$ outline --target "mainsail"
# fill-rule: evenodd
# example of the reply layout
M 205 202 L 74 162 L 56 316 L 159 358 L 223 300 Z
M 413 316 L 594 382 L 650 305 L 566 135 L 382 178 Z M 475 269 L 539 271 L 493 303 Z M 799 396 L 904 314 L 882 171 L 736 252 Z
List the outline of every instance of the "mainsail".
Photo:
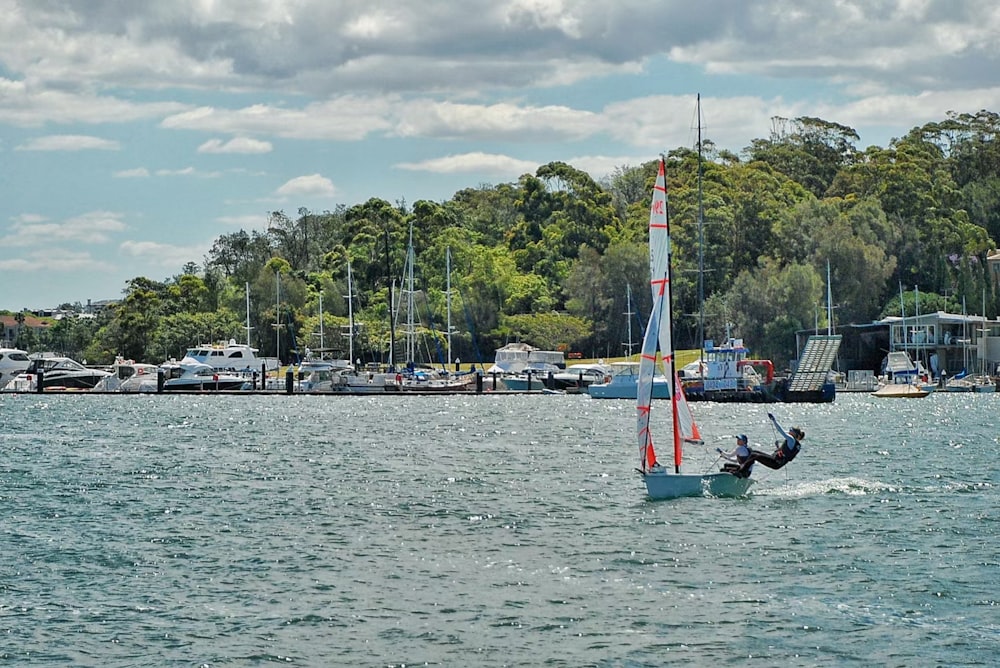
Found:
M 682 459 L 683 442 L 700 443 L 701 438 L 686 401 L 675 369 L 672 336 L 672 318 L 670 280 L 670 240 L 664 162 L 661 157 L 653 192 L 649 223 L 649 230 L 652 307 L 641 349 L 637 393 L 637 432 L 640 460 L 640 470 L 644 472 L 657 465 L 650 426 L 650 416 L 653 379 L 656 370 L 657 350 L 659 346 L 664 376 L 675 379 L 671 395 L 675 470 L 679 472 Z

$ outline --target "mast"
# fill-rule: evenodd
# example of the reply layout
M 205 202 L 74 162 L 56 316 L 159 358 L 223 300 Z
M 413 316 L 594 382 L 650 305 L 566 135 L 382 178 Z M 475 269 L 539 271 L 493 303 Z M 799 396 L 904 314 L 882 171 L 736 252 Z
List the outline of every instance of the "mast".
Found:
M 915 316 L 916 328 L 920 328 L 919 318 L 920 314 L 919 297 L 919 287 L 915 284 L 914 288 L 915 300 Z M 918 347 L 917 354 L 919 360 L 923 365 L 923 359 L 924 347 L 921 339 L 921 342 Z
M 704 220 L 703 197 L 703 164 L 702 141 L 702 125 L 700 101 L 700 93 L 698 93 L 696 106 L 697 120 L 697 154 L 698 158 L 697 167 L 697 189 L 698 207 L 697 212 L 699 245 L 698 260 L 698 284 L 699 316 L 698 337 L 700 350 L 699 355 L 699 374 L 704 384 L 704 344 L 705 340 L 704 323 Z
M 983 323 L 979 337 L 977 337 L 977 350 L 976 348 L 977 362 L 976 366 L 978 373 L 982 376 L 986 376 L 985 346 L 987 330 L 987 324 L 988 320 L 986 314 L 986 292 L 984 286 L 982 295 Z
M 275 324 L 276 342 L 276 358 L 278 359 L 280 365 L 280 329 L 281 325 L 280 316 L 280 272 L 276 270 L 276 320 Z
M 664 205 L 664 221 L 666 229 L 666 292 L 665 307 L 668 323 L 669 351 L 661 354 L 669 355 L 665 368 L 666 380 L 670 387 L 673 434 L 674 464 L 675 474 L 680 474 L 682 458 L 682 439 L 680 426 L 679 401 L 678 392 L 684 392 L 677 380 L 675 361 L 676 357 L 675 340 L 673 334 L 673 314 L 672 303 L 673 299 L 672 278 L 672 241 L 670 233 L 669 206 Z M 699 258 L 699 299 L 701 306 L 699 325 L 699 338 L 703 341 L 704 332 L 703 295 L 703 256 L 700 243 Z M 703 241 L 701 234 L 702 223 L 701 196 L 701 142 L 700 93 L 698 99 L 698 112 L 699 176 L 698 180 L 699 196 L 699 238 Z M 661 169 L 665 170 L 665 158 L 661 155 Z M 666 182 L 664 177 L 664 197 L 666 201 Z M 704 342 L 700 347 L 704 351 Z
M 833 317 L 832 292 L 830 273 L 830 263 L 828 259 L 827 264 L 827 305 L 828 325 L 827 332 L 828 336 L 832 336 L 833 331 L 832 327 Z
M 348 303 L 349 325 L 349 331 L 348 335 L 349 343 L 349 363 L 354 364 L 354 356 L 353 339 L 354 333 L 353 296 L 352 277 L 350 260 L 347 265 L 348 293 L 346 296 Z
M 631 357 L 633 352 L 634 345 L 633 341 L 632 322 L 631 318 L 635 313 L 631 310 L 632 306 L 632 297 L 630 284 L 626 284 L 627 309 L 625 313 L 627 317 L 627 326 L 628 340 L 627 344 L 624 344 L 626 348 L 627 357 Z
M 901 319 L 902 323 L 901 326 L 902 330 L 901 335 L 901 342 L 905 351 L 906 347 L 905 345 L 906 341 L 906 323 L 905 306 L 903 300 L 903 291 L 901 282 L 900 280 L 899 287 L 901 310 Z
M 245 326 L 247 338 L 247 346 L 251 346 L 251 336 L 250 313 L 250 299 L 249 282 L 245 282 L 246 309 L 246 324 Z
M 416 336 L 414 314 L 415 309 L 414 286 L 414 260 L 413 237 L 413 226 L 411 221 L 409 228 L 409 237 L 406 262 L 407 266 L 407 348 L 406 352 L 407 358 L 407 362 L 415 363 L 416 359 Z
M 386 278 L 389 280 L 389 307 L 388 311 L 390 334 L 388 362 L 388 369 L 390 372 L 395 370 L 394 363 L 395 333 L 394 316 L 394 297 L 393 292 L 394 282 L 391 278 L 391 268 L 389 254 L 389 237 L 388 226 L 384 230 L 385 252 Z
M 324 331 L 323 312 L 323 308 L 322 299 L 323 301 L 322 290 L 319 294 L 319 317 L 320 339 L 320 347 L 321 351 L 325 346 L 324 343 Z
M 446 247 L 446 298 L 447 320 L 447 364 L 452 363 L 452 335 L 451 312 L 451 300 L 452 298 L 450 277 L 451 273 L 451 260 L 450 247 Z

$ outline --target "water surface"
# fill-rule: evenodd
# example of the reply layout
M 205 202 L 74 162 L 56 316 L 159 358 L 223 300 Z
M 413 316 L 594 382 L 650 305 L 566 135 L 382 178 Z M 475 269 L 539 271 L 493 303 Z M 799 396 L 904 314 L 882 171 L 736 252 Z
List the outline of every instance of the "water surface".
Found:
M 634 407 L 628 401 L 598 401 L 582 396 L 323 397 L 309 396 L 0 396 L 0 622 L 5 639 L 0 660 L 11 665 L 203 666 L 304 665 L 662 666 L 667 665 L 994 665 L 1000 646 L 997 455 L 1000 396 L 940 394 L 919 400 L 889 400 L 846 394 L 827 405 L 692 405 L 708 445 L 689 454 L 693 471 L 710 469 L 715 446 L 729 447 L 739 431 L 764 444 L 774 440 L 765 411 L 807 430 L 803 453 L 782 472 L 758 468 L 752 497 L 649 502 L 635 472 Z M 668 410 L 652 416 L 665 444 Z

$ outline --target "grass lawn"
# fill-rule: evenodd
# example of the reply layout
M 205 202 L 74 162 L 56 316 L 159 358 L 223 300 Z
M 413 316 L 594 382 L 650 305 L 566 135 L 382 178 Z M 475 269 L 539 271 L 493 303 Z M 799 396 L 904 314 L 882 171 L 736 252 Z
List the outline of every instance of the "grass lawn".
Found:
M 700 350 L 696 349 L 684 350 L 676 351 L 677 365 L 678 369 L 698 359 Z M 602 358 L 603 362 L 607 364 L 620 361 L 638 361 L 638 355 L 635 355 L 630 358 L 623 357 L 607 358 Z M 583 363 L 592 364 L 598 363 L 600 359 L 566 359 L 567 367 L 571 364 Z

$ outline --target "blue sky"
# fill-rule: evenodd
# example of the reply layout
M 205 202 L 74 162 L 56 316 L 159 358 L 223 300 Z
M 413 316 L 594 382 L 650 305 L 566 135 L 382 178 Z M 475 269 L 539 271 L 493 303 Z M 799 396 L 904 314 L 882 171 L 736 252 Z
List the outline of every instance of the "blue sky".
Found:
M 128 279 L 141 275 L 163 281 L 190 261 L 200 264 L 216 237 L 241 229 L 264 229 L 269 211 L 328 210 L 378 197 L 391 201 L 446 200 L 461 188 L 508 182 L 553 160 L 566 161 L 600 179 L 620 166 L 639 164 L 666 150 L 694 144 L 695 94 L 701 92 L 706 137 L 735 153 L 769 132 L 772 117 L 814 116 L 856 128 L 861 146 L 882 145 L 923 123 L 944 119 L 950 111 L 1000 110 L 1000 7 L 981 0 L 758 0 L 642 0 L 481 0 L 405 2 L 314 0 L 169 0 L 153 3 L 112 0 L 0 0 L 0 309 L 43 308 L 69 302 L 118 298 Z

